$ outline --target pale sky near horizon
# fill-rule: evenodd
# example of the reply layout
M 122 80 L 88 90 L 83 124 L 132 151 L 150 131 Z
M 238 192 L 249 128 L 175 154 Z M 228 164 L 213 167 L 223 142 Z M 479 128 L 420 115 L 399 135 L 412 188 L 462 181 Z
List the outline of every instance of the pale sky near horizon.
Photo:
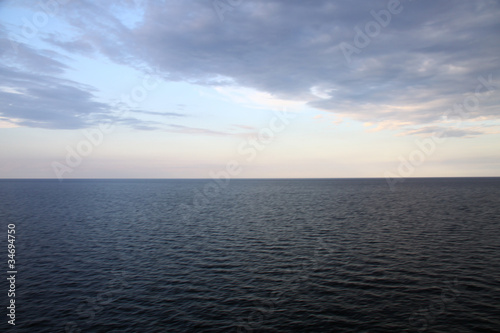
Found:
M 82 1 L 60 0 L 18 1 L 6 0 L 0 4 L 0 178 L 208 178 L 225 172 L 236 178 L 290 178 L 500 176 L 500 1 L 487 0 L 469 1 L 356 1 L 214 0 L 172 1 Z

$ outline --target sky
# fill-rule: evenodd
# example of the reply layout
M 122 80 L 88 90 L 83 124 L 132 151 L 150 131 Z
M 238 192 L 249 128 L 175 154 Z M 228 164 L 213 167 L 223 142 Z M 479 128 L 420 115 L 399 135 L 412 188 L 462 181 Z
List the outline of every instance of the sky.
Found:
M 261 178 L 321 178 L 380 177 L 395 182 L 414 177 L 500 176 L 500 1 L 424 0 L 347 1 L 261 0 L 121 1 L 49 0 L 31 1 L 0 1 L 0 178 Z

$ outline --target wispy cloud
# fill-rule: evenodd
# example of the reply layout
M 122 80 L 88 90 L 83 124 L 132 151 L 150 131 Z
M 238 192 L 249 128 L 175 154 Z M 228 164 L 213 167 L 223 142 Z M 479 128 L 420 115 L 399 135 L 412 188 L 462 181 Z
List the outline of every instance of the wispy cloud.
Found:
M 147 111 L 135 109 L 133 110 L 128 111 L 130 112 L 144 114 L 149 115 L 167 117 L 184 117 L 187 115 L 175 112 L 161 112 Z
M 181 125 L 176 124 L 172 124 L 168 125 L 169 129 L 167 131 L 176 133 L 189 134 L 199 134 L 213 136 L 225 136 L 230 135 L 230 133 L 219 131 L 212 130 L 203 128 L 199 128 Z
M 454 127 L 448 128 L 443 127 L 439 126 L 427 126 L 422 128 L 412 130 L 402 133 L 402 135 L 417 135 L 419 134 L 430 135 L 434 133 L 440 133 L 440 137 L 468 137 L 468 138 L 480 135 L 485 133 L 484 131 L 469 129 L 462 129 Z

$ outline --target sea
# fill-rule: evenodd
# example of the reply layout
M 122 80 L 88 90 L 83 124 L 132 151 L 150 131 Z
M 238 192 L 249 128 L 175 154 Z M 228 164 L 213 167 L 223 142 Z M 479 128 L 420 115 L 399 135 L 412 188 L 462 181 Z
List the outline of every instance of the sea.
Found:
M 500 332 L 500 178 L 410 178 L 391 186 L 383 179 L 222 179 L 169 179 L 0 180 L 1 250 L 4 254 L 0 302 L 3 310 L 0 332 L 75 332 L 496 332 Z M 12 299 L 15 306 L 12 320 Z

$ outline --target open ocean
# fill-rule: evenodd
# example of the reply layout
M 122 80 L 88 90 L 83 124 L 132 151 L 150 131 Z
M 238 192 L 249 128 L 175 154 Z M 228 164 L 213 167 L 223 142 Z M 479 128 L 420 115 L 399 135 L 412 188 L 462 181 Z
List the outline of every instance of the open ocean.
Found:
M 4 252 L 1 331 L 38 333 L 73 332 L 500 332 L 500 178 L 431 178 L 406 180 L 391 190 L 384 179 L 250 180 L 213 181 L 208 180 L 0 180 L 0 213 L 3 233 L 1 247 Z M 7 325 L 7 232 L 9 223 L 15 225 L 16 267 L 15 326 Z

